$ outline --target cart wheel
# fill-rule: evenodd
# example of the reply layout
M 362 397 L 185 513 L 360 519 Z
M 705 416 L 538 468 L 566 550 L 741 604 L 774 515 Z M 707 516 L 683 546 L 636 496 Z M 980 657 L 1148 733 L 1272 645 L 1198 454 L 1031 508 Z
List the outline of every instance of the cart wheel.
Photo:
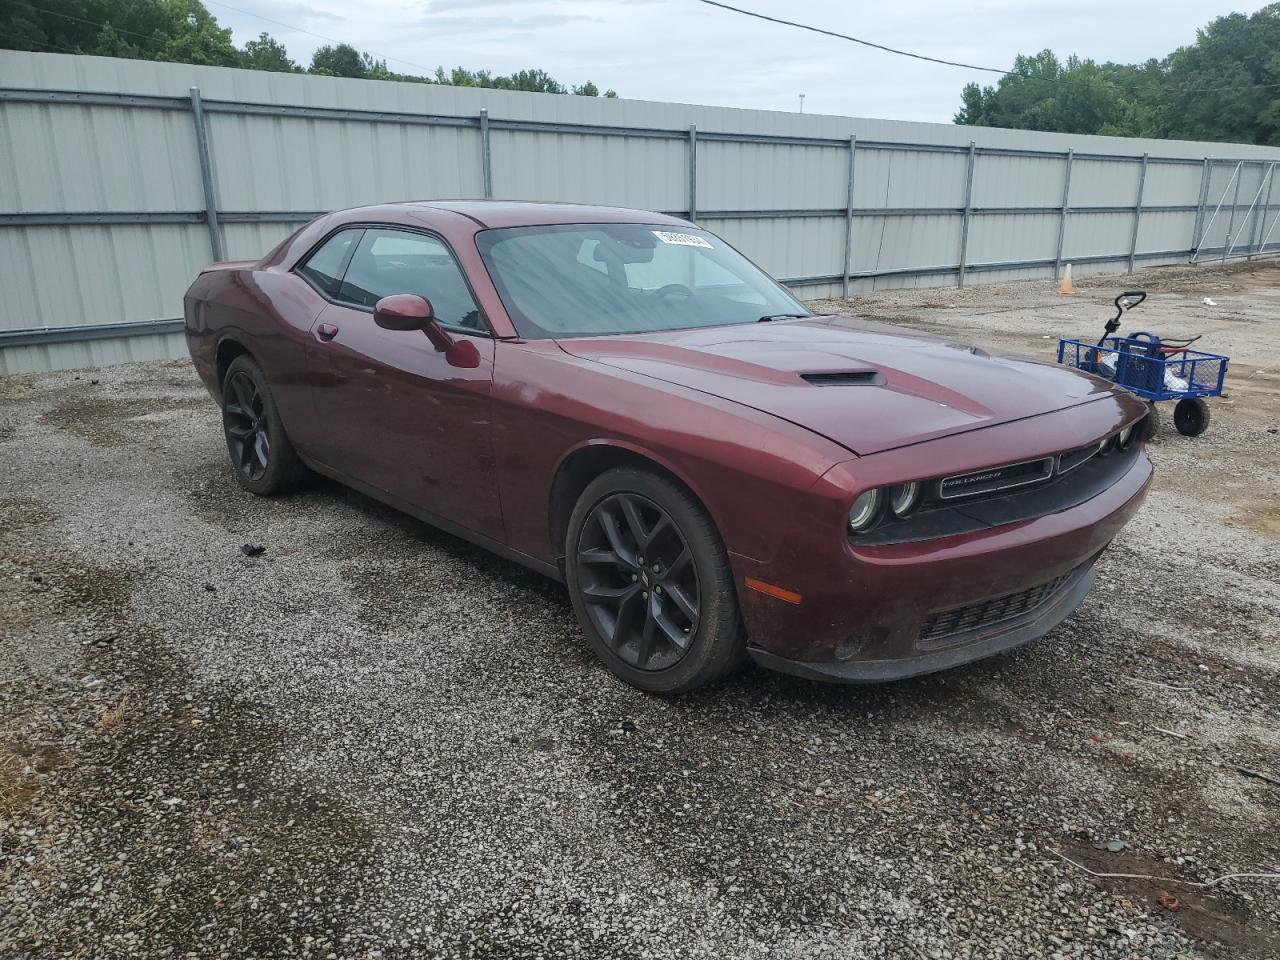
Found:
M 1148 414 L 1145 422 L 1146 426 L 1145 441 L 1151 443 L 1158 441 L 1161 427 L 1161 415 L 1157 405 L 1153 402 L 1148 402 L 1147 405 Z
M 1176 404 L 1174 412 L 1174 420 L 1175 426 L 1179 433 L 1191 437 L 1197 436 L 1204 432 L 1210 421 L 1210 412 L 1207 403 L 1201 398 L 1184 398 Z

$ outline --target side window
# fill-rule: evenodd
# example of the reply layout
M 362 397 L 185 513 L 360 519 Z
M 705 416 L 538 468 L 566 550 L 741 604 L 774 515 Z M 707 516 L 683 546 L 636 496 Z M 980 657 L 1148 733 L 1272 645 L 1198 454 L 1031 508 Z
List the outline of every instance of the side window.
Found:
M 392 229 L 368 228 L 360 239 L 342 281 L 337 298 L 347 302 L 372 308 L 383 296 L 407 293 L 422 296 L 431 302 L 437 318 L 442 325 L 480 331 L 486 329 L 459 268 L 444 243 L 432 237 Z
M 358 229 L 341 231 L 332 237 L 310 256 L 306 262 L 298 271 L 328 295 L 333 296 L 337 295 L 343 267 L 353 243 L 362 231 Z

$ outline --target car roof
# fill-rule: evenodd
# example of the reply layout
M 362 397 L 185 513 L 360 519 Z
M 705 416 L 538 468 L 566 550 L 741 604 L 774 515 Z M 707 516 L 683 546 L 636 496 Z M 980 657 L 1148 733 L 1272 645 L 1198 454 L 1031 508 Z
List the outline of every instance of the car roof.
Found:
M 531 225 L 622 222 L 689 226 L 688 221 L 665 214 L 627 208 L 563 203 L 551 203 L 497 200 L 426 200 L 359 208 L 362 212 L 390 219 L 408 216 L 416 219 L 435 210 L 452 212 L 467 217 L 483 228 L 496 228 Z M 340 213 L 351 214 L 356 211 L 348 210 Z

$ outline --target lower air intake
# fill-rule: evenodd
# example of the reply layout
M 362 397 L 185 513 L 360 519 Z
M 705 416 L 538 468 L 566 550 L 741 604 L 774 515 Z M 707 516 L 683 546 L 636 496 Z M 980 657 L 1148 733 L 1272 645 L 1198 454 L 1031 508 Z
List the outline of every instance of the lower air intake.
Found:
M 951 637 L 1020 618 L 1031 613 L 1048 601 L 1078 572 L 1079 567 L 1046 583 L 1015 593 L 937 614 L 926 623 L 920 638 L 923 643 L 937 643 Z

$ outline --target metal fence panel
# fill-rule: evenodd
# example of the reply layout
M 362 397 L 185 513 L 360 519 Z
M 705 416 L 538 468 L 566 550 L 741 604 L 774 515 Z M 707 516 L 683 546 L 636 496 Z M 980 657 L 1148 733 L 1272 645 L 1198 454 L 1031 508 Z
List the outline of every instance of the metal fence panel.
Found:
M 1254 255 L 1262 248 L 1264 218 L 1280 213 L 1280 190 L 1266 190 L 1277 148 L 1082 136 L 319 77 L 7 50 L 0 60 L 0 262 L 8 294 L 0 308 L 0 369 L 32 369 L 181 353 L 181 338 L 163 333 L 181 313 L 181 293 L 201 266 L 218 255 L 242 260 L 259 256 L 317 212 L 359 204 L 436 197 L 483 197 L 599 203 L 692 214 L 808 299 L 851 291 L 1053 276 L 1065 261 L 1084 274 L 1121 271 L 1142 264 Z M 1280 233 L 1265 250 L 1280 250 Z

